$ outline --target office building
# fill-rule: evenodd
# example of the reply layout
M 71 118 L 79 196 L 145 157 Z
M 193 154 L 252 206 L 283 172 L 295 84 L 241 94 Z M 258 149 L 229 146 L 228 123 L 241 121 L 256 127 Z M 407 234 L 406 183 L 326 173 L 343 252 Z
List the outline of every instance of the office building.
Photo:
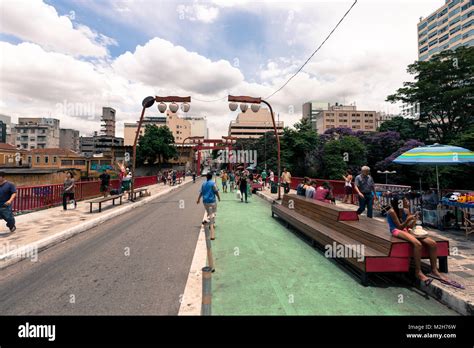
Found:
M 268 132 L 274 132 L 274 129 L 270 111 L 266 108 L 260 108 L 258 112 L 253 112 L 250 108 L 244 112 L 239 113 L 235 121 L 231 121 L 229 125 L 228 135 L 233 137 L 242 138 L 259 138 Z M 284 123 L 282 122 L 275 121 L 278 133 L 283 134 Z
M 474 46 L 474 0 L 446 0 L 444 5 L 425 18 L 421 18 L 417 26 L 418 30 L 418 56 L 420 61 L 427 61 L 435 54 L 448 49 L 454 50 L 460 46 Z
M 14 141 L 11 136 L 12 132 L 11 117 L 6 115 L 0 114 L 0 120 L 5 126 L 5 134 L 3 137 L 3 128 L 2 131 L 2 138 L 0 141 L 2 143 L 6 143 L 10 144 L 14 143 Z
M 333 128 L 338 128 L 340 127 L 349 128 L 355 131 L 371 132 L 376 131 L 376 111 L 358 110 L 357 109 L 356 105 L 343 105 L 336 103 L 333 105 L 328 104 L 324 110 L 317 110 L 312 117 L 316 118 L 312 121 L 313 127 L 319 134 L 323 134 L 327 130 Z
M 209 133 L 207 125 L 207 120 L 205 117 L 189 116 L 185 116 L 181 118 L 191 123 L 190 124 L 191 130 L 190 136 L 201 136 L 207 139 L 209 138 Z
M 60 129 L 60 143 L 59 147 L 62 149 L 66 149 L 71 150 L 75 152 L 79 152 L 80 150 L 80 141 L 79 137 L 80 137 L 79 131 L 72 129 Z

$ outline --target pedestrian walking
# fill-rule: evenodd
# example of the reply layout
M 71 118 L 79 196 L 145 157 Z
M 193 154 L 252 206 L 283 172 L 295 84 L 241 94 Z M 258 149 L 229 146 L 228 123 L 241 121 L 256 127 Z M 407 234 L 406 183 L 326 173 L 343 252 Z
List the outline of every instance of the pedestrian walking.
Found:
M 291 173 L 286 169 L 288 168 L 284 168 L 281 177 L 281 181 L 282 185 L 284 188 L 284 193 L 287 194 L 288 194 L 290 190 L 291 178 Z
M 245 203 L 248 203 L 248 187 L 247 176 L 243 173 L 242 173 L 239 178 L 238 186 L 241 193 L 241 201 L 242 203 L 245 195 Z
M 100 188 L 100 192 L 102 193 L 104 197 L 108 197 L 107 196 L 109 192 L 110 182 L 110 176 L 107 171 L 108 170 L 104 170 L 102 174 L 98 177 L 101 181 Z
M 75 195 L 74 191 L 75 187 L 74 174 L 70 171 L 66 173 L 66 178 L 64 182 L 63 199 L 63 210 L 66 211 L 67 209 L 67 204 L 71 202 L 71 200 L 74 204 L 74 208 L 78 207 L 77 206 L 77 202 L 75 200 Z
M 232 170 L 229 174 L 229 183 L 230 191 L 232 194 L 234 189 L 235 183 L 235 175 L 233 171 Z
M 359 215 L 367 208 L 367 217 L 372 218 L 373 216 L 373 206 L 374 200 L 377 201 L 377 197 L 375 189 L 375 184 L 373 179 L 370 175 L 370 168 L 367 166 L 363 166 L 361 169 L 361 173 L 355 179 L 355 190 L 359 197 L 359 207 L 357 211 Z
M 271 186 L 274 182 L 274 173 L 271 169 L 269 172 L 269 187 L 271 187 Z
M 174 186 L 176 185 L 177 177 L 177 173 L 174 169 L 173 171 L 172 176 L 172 181 L 173 181 L 172 185 Z
M 227 186 L 228 180 L 228 176 L 226 171 L 223 171 L 221 177 L 223 192 L 226 193 L 227 193 Z
M 0 172 L 0 218 L 6 221 L 7 226 L 12 234 L 14 231 L 15 233 L 16 227 L 15 219 L 12 212 L 12 204 L 16 197 L 17 193 L 16 188 L 14 184 L 6 180 L 4 172 Z
M 192 175 L 193 183 L 197 182 L 196 181 L 196 172 L 194 171 L 193 170 Z
M 266 170 L 264 169 L 261 174 L 262 181 L 263 185 L 263 188 L 264 190 L 267 182 L 267 175 L 268 177 Z
M 209 220 L 210 226 L 210 230 L 211 234 L 210 239 L 213 240 L 215 239 L 215 215 L 217 210 L 217 206 L 216 197 L 220 201 L 220 197 L 216 183 L 212 179 L 212 173 L 208 173 L 206 176 L 207 181 L 202 184 L 198 199 L 197 200 L 197 204 L 199 204 L 202 197 L 205 209 Z

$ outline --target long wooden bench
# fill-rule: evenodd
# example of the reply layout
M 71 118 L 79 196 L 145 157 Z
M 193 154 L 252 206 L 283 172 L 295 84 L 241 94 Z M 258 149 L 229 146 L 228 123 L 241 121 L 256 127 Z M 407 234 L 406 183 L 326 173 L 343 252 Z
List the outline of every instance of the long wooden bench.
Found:
M 88 202 L 90 205 L 90 213 L 92 213 L 92 210 L 93 204 L 99 204 L 99 212 L 101 212 L 102 204 L 103 203 L 108 201 L 112 201 L 113 205 L 115 205 L 115 200 L 119 199 L 119 205 L 123 204 L 122 203 L 122 201 L 123 193 L 121 194 L 108 196 L 95 199 Z
M 366 285 L 368 273 L 387 272 L 408 272 L 410 267 L 410 259 L 413 255 L 413 248 L 409 242 L 392 236 L 389 232 L 387 223 L 357 215 L 354 211 L 349 211 L 339 206 L 292 194 L 285 194 L 281 204 L 272 204 L 272 216 L 276 215 L 283 220 L 322 246 L 350 247 L 359 252 L 342 258 L 355 267 L 362 273 L 362 282 Z M 441 271 L 447 272 L 447 257 L 449 253 L 449 241 L 431 236 L 437 243 L 437 250 Z M 423 247 L 422 258 L 429 258 L 428 250 Z M 359 255 L 362 250 L 364 255 Z
M 130 193 L 130 195 L 129 199 L 133 200 L 132 201 L 136 200 L 138 194 L 140 198 L 141 197 L 148 196 L 150 195 L 147 188 L 136 188 L 138 189 L 134 189 L 133 192 Z

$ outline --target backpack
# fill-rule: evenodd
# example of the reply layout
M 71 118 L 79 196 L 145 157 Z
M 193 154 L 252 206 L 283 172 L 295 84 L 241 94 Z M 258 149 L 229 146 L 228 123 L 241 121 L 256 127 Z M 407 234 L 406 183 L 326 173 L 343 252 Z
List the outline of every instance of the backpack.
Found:
M 306 192 L 306 189 L 305 189 L 303 184 L 299 184 L 297 187 L 297 195 L 304 196 L 305 196 Z

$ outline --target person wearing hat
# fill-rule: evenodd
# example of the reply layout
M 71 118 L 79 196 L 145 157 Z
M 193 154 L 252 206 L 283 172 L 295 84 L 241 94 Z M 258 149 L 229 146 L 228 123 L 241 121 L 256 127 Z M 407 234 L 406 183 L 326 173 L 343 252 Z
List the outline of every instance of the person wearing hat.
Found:
M 355 190 L 359 197 L 359 207 L 356 214 L 360 215 L 367 208 L 367 217 L 372 218 L 373 216 L 373 208 L 374 200 L 377 201 L 377 197 L 375 189 L 375 184 L 373 179 L 370 175 L 370 168 L 367 166 L 363 166 L 361 169 L 361 173 L 355 179 Z

